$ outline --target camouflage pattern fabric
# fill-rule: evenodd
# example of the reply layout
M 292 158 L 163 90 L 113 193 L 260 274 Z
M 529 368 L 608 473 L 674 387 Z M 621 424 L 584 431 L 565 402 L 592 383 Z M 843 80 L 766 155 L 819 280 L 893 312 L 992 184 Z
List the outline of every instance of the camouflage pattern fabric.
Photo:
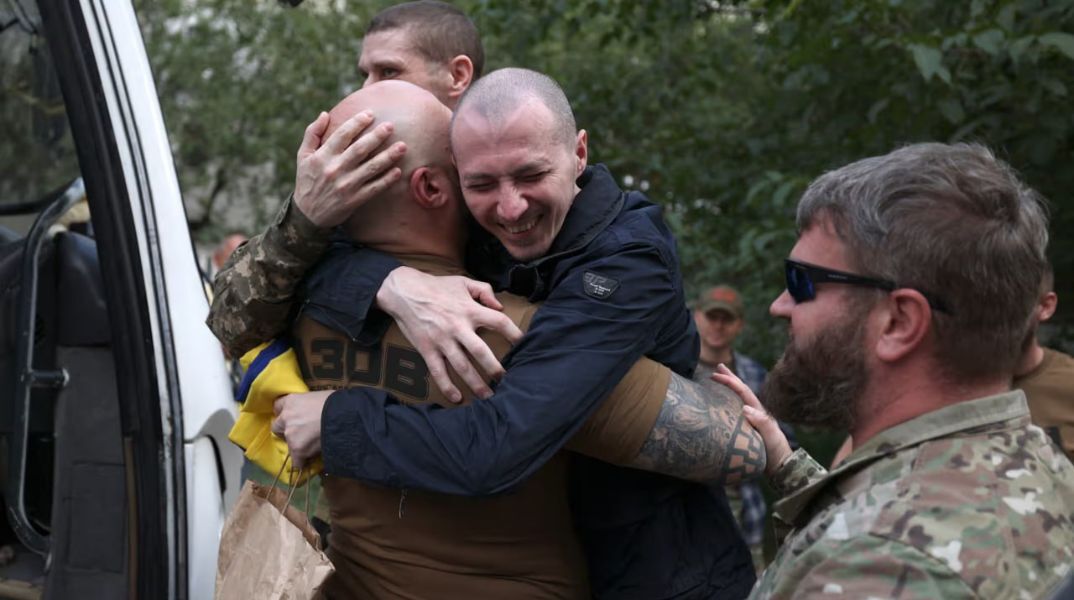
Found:
M 1055 590 L 1074 562 L 1074 467 L 1038 427 L 1031 425 L 1024 395 L 1016 391 L 944 407 L 884 431 L 853 452 L 835 471 L 828 473 L 802 452 L 785 462 L 775 476 L 779 488 L 791 493 L 774 506 L 777 517 L 794 528 L 751 594 L 750 598 L 1042 598 Z
M 288 199 L 281 207 L 272 225 L 263 233 L 249 240 L 237 249 L 213 281 L 213 300 L 206 323 L 224 346 L 230 357 L 238 357 L 257 345 L 280 335 L 287 327 L 296 287 L 328 247 L 331 230 L 317 227 L 294 206 L 292 197 Z

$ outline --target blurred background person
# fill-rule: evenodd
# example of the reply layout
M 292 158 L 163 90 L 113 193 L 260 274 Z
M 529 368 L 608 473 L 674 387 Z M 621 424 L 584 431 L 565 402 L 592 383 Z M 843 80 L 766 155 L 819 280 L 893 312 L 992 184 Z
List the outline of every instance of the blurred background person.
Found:
M 724 364 L 744 382 L 759 397 L 768 371 L 758 362 L 734 350 L 734 343 L 745 327 L 743 300 L 738 290 L 723 284 L 706 289 L 695 303 L 693 314 L 700 340 L 700 352 L 699 361 L 692 380 L 707 385 L 715 385 L 710 377 L 720 364 Z M 725 487 L 726 496 L 746 542 L 749 546 L 757 573 L 763 571 L 766 563 L 763 550 L 764 533 L 767 513 L 767 507 L 760 481 L 754 480 Z M 790 426 L 780 422 L 781 428 L 794 448 L 798 447 Z
M 1033 316 L 1035 323 L 1026 339 L 1024 352 L 1014 375 L 1013 387 L 1023 390 L 1026 394 L 1032 421 L 1046 431 L 1049 435 L 1064 451 L 1068 458 L 1074 461 L 1074 357 L 1053 349 L 1044 347 L 1040 344 L 1039 329 L 1041 324 L 1048 321 L 1057 309 L 1058 297 L 1054 290 L 1054 272 L 1050 264 L 1042 280 L 1041 295 Z
M 248 236 L 240 232 L 231 232 L 224 237 L 214 248 L 204 268 L 205 274 L 210 281 L 223 266 L 234 251 L 248 239 Z

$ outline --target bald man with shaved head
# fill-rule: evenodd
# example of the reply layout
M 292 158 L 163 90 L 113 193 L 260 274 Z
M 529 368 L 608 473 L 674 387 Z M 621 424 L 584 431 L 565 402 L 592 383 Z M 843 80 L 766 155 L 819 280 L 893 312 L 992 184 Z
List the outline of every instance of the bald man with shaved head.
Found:
M 332 390 L 372 387 L 391 391 L 403 405 L 457 407 L 428 378 L 427 366 L 397 323 L 388 323 L 376 340 L 353 334 L 342 324 L 355 274 L 352 269 L 355 244 L 385 252 L 414 269 L 435 276 L 461 276 L 468 228 L 449 149 L 450 112 L 423 89 L 401 82 L 382 82 L 347 97 L 329 114 L 334 125 L 365 109 L 396 124 L 392 140 L 408 143 L 409 151 L 401 165 L 403 177 L 356 211 L 342 226 L 351 242 L 338 244 L 302 287 L 305 309 L 290 331 L 303 378 L 314 392 L 283 397 L 273 430 L 285 437 L 300 459 L 319 441 L 323 407 Z M 559 451 L 509 494 L 486 498 L 469 498 L 372 485 L 340 476 L 330 466 L 323 481 L 332 521 L 330 555 L 338 570 L 328 583 L 329 597 L 534 597 L 585 598 L 591 596 L 583 548 L 575 531 L 568 499 L 568 454 Z M 708 427 L 710 439 L 723 441 L 690 459 L 655 457 L 642 451 L 654 430 L 654 423 L 665 406 L 680 406 L 705 390 L 653 360 L 638 359 L 601 406 L 568 442 L 565 448 L 600 461 L 705 481 L 750 474 L 751 464 L 729 459 L 737 445 L 759 444 L 760 438 L 736 440 L 728 424 L 737 422 L 740 408 L 730 395 L 715 393 L 704 396 L 711 417 L 694 421 L 689 428 Z M 525 331 L 538 308 L 518 296 L 499 294 L 505 315 Z M 361 458 L 355 449 L 330 445 L 323 454 L 327 465 L 345 464 Z M 487 331 L 482 337 L 499 358 L 511 349 L 507 339 Z M 453 374 L 456 384 L 467 390 L 464 405 L 476 396 Z

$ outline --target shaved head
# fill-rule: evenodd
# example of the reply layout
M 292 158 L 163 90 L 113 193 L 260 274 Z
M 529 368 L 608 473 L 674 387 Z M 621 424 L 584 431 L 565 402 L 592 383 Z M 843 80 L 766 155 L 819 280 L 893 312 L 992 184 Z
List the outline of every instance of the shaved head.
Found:
M 553 140 L 570 146 L 574 144 L 577 128 L 573 112 L 563 90 L 552 78 L 532 70 L 519 68 L 504 68 L 493 72 L 474 82 L 459 102 L 453 121 L 463 115 L 477 114 L 493 125 L 503 124 L 521 108 L 532 103 L 537 103 L 547 109 L 551 116 L 551 127 L 548 133 Z
M 387 80 L 365 87 L 347 96 L 329 112 L 330 122 L 324 136 L 325 140 L 348 119 L 364 110 L 370 110 L 375 118 L 373 128 L 377 123 L 389 121 L 394 125 L 394 134 L 383 144 L 386 148 L 398 140 L 407 144 L 407 151 L 399 166 L 404 174 L 401 181 L 405 182 L 415 169 L 424 166 L 451 167 L 449 135 L 451 111 L 428 91 L 405 81 Z
M 465 210 L 458 191 L 458 180 L 451 157 L 449 135 L 451 111 L 427 90 L 405 81 L 389 80 L 369 85 L 349 95 L 330 111 L 326 139 L 351 117 L 367 109 L 374 115 L 375 123 L 391 122 L 394 127 L 393 133 L 382 145 L 378 152 L 397 142 L 406 143 L 406 153 L 398 165 L 402 172 L 400 179 L 354 210 L 345 227 L 352 239 L 389 253 L 419 253 L 454 257 L 460 253 L 465 239 Z

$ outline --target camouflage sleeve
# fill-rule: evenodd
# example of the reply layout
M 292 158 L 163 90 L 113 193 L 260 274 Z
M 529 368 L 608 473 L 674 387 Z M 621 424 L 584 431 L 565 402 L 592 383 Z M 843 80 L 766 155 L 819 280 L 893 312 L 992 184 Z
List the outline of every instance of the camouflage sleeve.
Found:
M 248 241 L 237 249 L 213 280 L 213 300 L 206 323 L 232 357 L 240 356 L 257 344 L 275 337 L 286 329 L 296 287 L 306 273 L 323 254 L 329 243 L 329 230 L 316 227 L 294 205 L 291 197 L 281 207 L 274 221 L 266 231 Z
M 769 478 L 769 482 L 779 498 L 784 498 L 814 481 L 818 480 L 827 474 L 826 469 L 818 463 L 803 449 L 799 448 L 786 458 Z
M 975 598 L 979 597 L 949 564 L 941 558 L 932 556 L 910 545 L 877 536 L 861 536 L 847 541 L 825 540 L 812 546 L 806 554 L 798 558 L 803 567 L 792 572 L 784 572 L 782 577 L 763 577 L 751 598 L 833 598 L 952 599 Z

